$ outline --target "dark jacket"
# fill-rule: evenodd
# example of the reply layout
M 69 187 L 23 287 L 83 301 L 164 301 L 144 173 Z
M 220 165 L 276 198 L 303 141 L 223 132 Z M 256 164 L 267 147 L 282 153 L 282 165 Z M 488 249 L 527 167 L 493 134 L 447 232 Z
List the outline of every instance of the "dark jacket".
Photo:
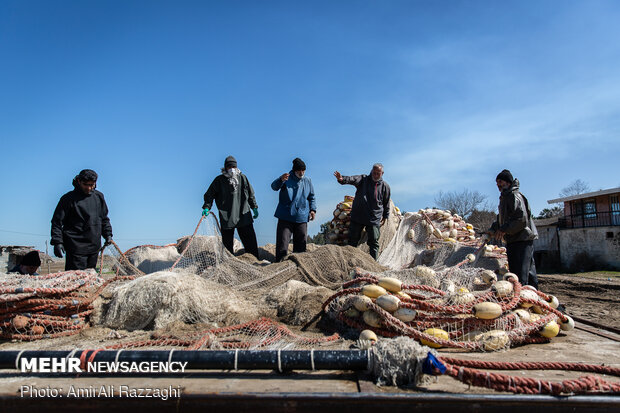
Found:
M 213 201 L 216 203 L 219 213 L 221 228 L 228 229 L 244 227 L 253 223 L 251 209 L 258 208 L 253 189 L 244 173 L 239 173 L 239 183 L 236 191 L 225 175 L 218 175 L 213 181 L 204 195 L 204 200 L 203 209 L 207 208 L 211 209 Z
M 348 184 L 356 186 L 355 198 L 353 202 L 351 213 L 351 220 L 364 225 L 380 225 L 382 219 L 387 219 L 389 215 L 390 209 L 389 205 L 390 201 L 390 186 L 382 179 L 376 182 L 368 175 L 356 175 L 354 176 L 343 176 L 341 185 Z
M 51 245 L 63 244 L 67 252 L 74 255 L 89 255 L 98 252 L 102 246 L 101 237 L 107 239 L 112 237 L 112 229 L 108 215 L 108 208 L 102 193 L 96 190 L 87 195 L 82 192 L 74 182 L 75 189 L 65 194 L 61 197 L 55 210 L 51 222 Z
M 491 227 L 490 232 L 503 231 L 505 234 L 504 238 L 507 244 L 520 241 L 531 241 L 538 238 L 538 235 L 527 199 L 519 192 L 519 182 L 516 178 L 510 187 L 503 190 L 500 196 L 500 200 L 498 209 L 499 213 L 496 220 Z
M 316 205 L 314 189 L 311 179 L 305 176 L 298 178 L 293 171 L 290 171 L 288 180 L 283 183 L 279 176 L 270 186 L 275 191 L 279 191 L 279 201 L 274 216 L 277 218 L 296 223 L 304 223 L 309 221 L 309 215 L 310 211 L 316 211 Z

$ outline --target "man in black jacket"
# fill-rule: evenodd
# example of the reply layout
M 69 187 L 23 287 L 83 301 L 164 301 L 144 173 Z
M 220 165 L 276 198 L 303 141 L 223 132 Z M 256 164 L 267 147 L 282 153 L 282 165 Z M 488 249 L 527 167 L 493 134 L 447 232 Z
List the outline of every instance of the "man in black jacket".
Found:
M 258 247 L 253 222 L 258 216 L 258 208 L 253 189 L 248 179 L 237 167 L 237 160 L 232 156 L 227 156 L 222 173 L 215 178 L 204 195 L 203 215 L 207 215 L 211 211 L 213 200 L 217 204 L 219 213 L 223 245 L 233 254 L 234 229 L 236 228 L 246 253 L 251 253 L 258 259 Z
M 528 201 L 519 191 L 519 181 L 513 177 L 509 170 L 504 169 L 496 176 L 496 184 L 500 192 L 499 213 L 496 221 L 492 225 L 488 232 L 498 240 L 505 240 L 509 270 L 518 276 L 521 285 L 530 285 L 538 289 L 538 283 L 533 256 L 533 241 L 539 237 L 535 226 Z
M 96 267 L 98 254 L 101 248 L 101 237 L 105 237 L 106 245 L 112 241 L 112 229 L 108 215 L 108 208 L 102 193 L 96 190 L 97 173 L 89 169 L 84 169 L 73 180 L 74 190 L 67 193 L 62 196 L 54 212 L 51 223 L 51 243 L 54 247 L 54 254 L 61 259 L 66 251 L 65 270 L 80 270 Z
M 361 237 L 362 229 L 365 228 L 368 236 L 367 244 L 370 250 L 370 255 L 376 260 L 378 255 L 380 232 L 380 227 L 389 216 L 390 209 L 389 205 L 390 201 L 390 187 L 382 178 L 384 171 L 382 164 L 378 163 L 373 165 L 370 175 L 342 176 L 337 170 L 333 173 L 340 185 L 348 184 L 356 186 L 356 192 L 351 211 L 351 219 L 349 229 L 349 245 L 357 247 Z

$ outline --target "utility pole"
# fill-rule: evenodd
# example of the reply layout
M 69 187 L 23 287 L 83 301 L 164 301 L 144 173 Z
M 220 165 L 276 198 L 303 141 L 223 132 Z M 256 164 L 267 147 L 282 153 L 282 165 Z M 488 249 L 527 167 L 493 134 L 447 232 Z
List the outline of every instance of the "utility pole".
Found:
M 48 252 L 48 242 L 46 239 L 45 243 L 46 247 L 46 256 L 47 266 L 48 274 L 49 274 L 51 270 L 50 269 L 50 260 L 51 262 Z

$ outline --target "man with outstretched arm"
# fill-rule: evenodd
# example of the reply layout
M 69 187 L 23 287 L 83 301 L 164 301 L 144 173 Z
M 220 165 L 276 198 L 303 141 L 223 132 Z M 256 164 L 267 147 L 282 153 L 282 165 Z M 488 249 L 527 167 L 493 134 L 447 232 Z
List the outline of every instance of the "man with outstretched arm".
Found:
M 74 189 L 61 197 L 52 217 L 51 226 L 51 243 L 54 247 L 54 254 L 61 259 L 66 252 L 65 263 L 65 270 L 81 270 L 96 267 L 98 255 L 102 245 L 101 241 L 102 235 L 107 245 L 112 241 L 112 229 L 108 215 L 108 208 L 102 193 L 95 189 L 98 176 L 96 172 L 89 169 L 84 169 L 73 180 Z
M 367 245 L 369 246 L 371 256 L 377 261 L 379 248 L 380 228 L 381 226 L 389 216 L 390 210 L 389 206 L 391 193 L 389 185 L 382 179 L 384 171 L 383 164 L 377 163 L 373 165 L 370 175 L 365 175 L 343 176 L 337 170 L 333 173 L 339 183 L 343 185 L 348 184 L 356 186 L 356 192 L 351 211 L 351 219 L 349 229 L 349 245 L 357 247 L 361 237 L 362 229 L 366 229 L 368 237 Z

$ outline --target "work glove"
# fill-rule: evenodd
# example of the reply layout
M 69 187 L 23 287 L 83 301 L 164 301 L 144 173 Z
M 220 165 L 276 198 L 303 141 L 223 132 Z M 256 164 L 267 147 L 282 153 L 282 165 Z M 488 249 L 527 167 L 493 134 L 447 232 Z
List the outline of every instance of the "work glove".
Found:
M 63 258 L 65 251 L 63 244 L 57 244 L 55 245 L 54 246 L 54 255 L 59 258 Z
M 110 237 L 105 239 L 105 242 L 103 246 L 104 248 L 112 244 L 112 240 L 113 242 L 112 237 Z
M 253 219 L 257 219 L 259 215 L 258 208 L 254 208 L 252 209 L 254 216 L 253 214 Z
M 204 208 L 202 212 L 202 214 L 203 216 L 207 216 L 209 212 L 209 208 Z

